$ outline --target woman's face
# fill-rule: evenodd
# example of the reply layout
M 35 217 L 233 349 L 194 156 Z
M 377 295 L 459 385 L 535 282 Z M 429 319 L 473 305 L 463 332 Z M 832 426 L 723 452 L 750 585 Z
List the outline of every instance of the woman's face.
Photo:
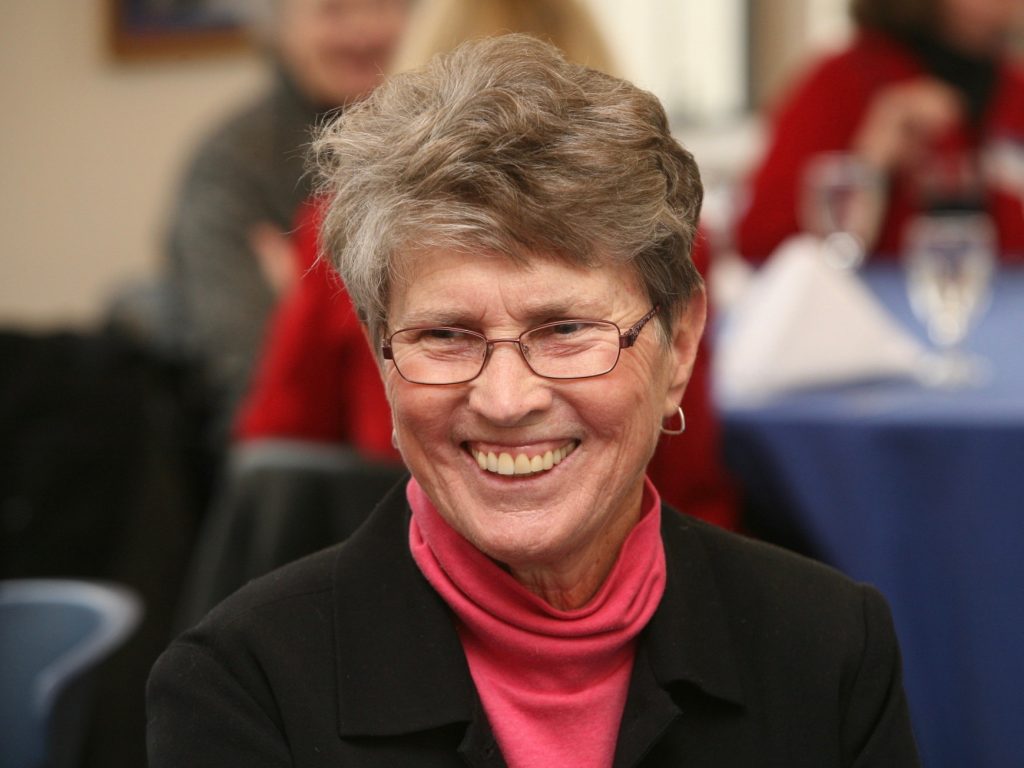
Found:
M 400 450 L 407 464 L 447 522 L 486 554 L 516 570 L 566 569 L 609 550 L 614 554 L 639 515 L 645 467 L 654 449 L 663 417 L 674 414 L 688 379 L 703 323 L 703 295 L 692 299 L 670 345 L 660 340 L 656 319 L 643 328 L 634 347 L 622 350 L 617 367 L 597 378 L 554 381 L 533 375 L 514 344 L 497 344 L 481 376 L 467 383 L 439 387 L 405 382 L 389 360 L 383 371 Z M 431 251 L 416 255 L 403 283 L 393 289 L 388 320 L 390 330 L 427 325 L 451 325 L 479 332 L 490 338 L 510 338 L 547 321 L 575 318 L 609 320 L 626 330 L 651 308 L 630 267 L 622 265 L 588 269 L 537 256 L 526 266 L 502 257 Z M 507 476 L 481 468 L 475 453 L 538 456 L 561 450 L 572 452 L 556 466 L 529 474 Z

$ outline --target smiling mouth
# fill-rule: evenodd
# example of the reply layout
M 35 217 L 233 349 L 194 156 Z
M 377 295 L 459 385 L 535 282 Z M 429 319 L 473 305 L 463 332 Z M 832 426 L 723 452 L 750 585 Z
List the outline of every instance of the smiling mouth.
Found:
M 519 475 L 529 475 L 546 472 L 556 466 L 575 450 L 578 444 L 574 439 L 564 445 L 532 456 L 522 452 L 514 455 L 507 452 L 484 451 L 469 447 L 470 452 L 482 470 L 493 473 L 506 476 Z

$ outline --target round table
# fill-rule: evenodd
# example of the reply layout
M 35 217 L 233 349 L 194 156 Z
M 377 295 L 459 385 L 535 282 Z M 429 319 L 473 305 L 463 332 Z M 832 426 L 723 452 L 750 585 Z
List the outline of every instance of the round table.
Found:
M 951 768 L 1019 765 L 1024 756 L 1024 269 L 1004 269 L 997 275 L 991 306 L 965 344 L 969 352 L 985 357 L 992 365 L 991 380 L 979 387 L 950 391 L 928 389 L 908 381 L 876 382 L 792 393 L 752 407 L 718 401 L 724 425 L 727 460 L 770 525 L 796 534 L 811 554 L 882 590 L 891 604 L 904 658 L 905 682 L 924 765 Z M 864 270 L 864 279 L 886 307 L 916 335 L 924 337 L 910 310 L 900 269 L 880 265 Z

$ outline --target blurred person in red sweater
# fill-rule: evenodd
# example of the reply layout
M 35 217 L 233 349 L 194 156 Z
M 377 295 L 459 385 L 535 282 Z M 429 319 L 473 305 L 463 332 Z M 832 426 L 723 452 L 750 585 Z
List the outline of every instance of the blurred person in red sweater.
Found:
M 876 218 L 860 234 L 873 258 L 895 258 L 900 255 L 904 229 L 915 213 L 948 208 L 986 210 L 995 222 L 1001 255 L 1008 260 L 1024 260 L 1024 219 L 1019 187 L 995 183 L 984 175 L 984 153 L 1001 142 L 1024 147 L 1024 73 L 1010 58 L 1007 51 L 1015 21 L 1024 7 L 1020 0 L 853 0 L 850 9 L 857 28 L 850 46 L 819 61 L 803 74 L 773 112 L 766 154 L 750 178 L 745 210 L 737 222 L 736 240 L 739 251 L 755 264 L 765 260 L 784 239 L 809 226 L 801 215 L 801 191 L 814 160 L 829 153 L 844 152 L 876 181 L 874 192 L 882 197 Z

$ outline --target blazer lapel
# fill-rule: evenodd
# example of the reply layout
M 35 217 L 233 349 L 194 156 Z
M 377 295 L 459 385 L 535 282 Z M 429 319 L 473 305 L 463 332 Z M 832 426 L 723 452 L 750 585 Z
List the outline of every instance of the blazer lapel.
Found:
M 421 575 L 407 547 L 409 514 L 402 481 L 383 500 L 367 522 L 351 537 L 352 547 L 344 546 L 337 557 L 334 576 L 334 613 L 338 702 L 338 730 L 342 737 L 399 735 L 473 721 L 479 710 L 478 699 L 450 611 Z
M 666 588 L 661 603 L 640 638 L 616 749 L 614 768 L 636 765 L 671 733 L 682 740 L 673 746 L 675 757 L 685 756 L 687 725 L 696 713 L 708 710 L 740 712 L 743 706 L 743 695 L 734 648 L 707 554 L 689 519 L 672 509 L 662 507 L 662 534 L 666 555 Z
M 660 685 L 664 687 L 679 683 L 686 683 L 696 687 L 707 695 L 739 705 L 743 705 L 743 694 L 734 644 L 707 551 L 691 520 L 670 508 L 663 508 L 662 537 L 666 549 L 667 579 L 665 594 L 645 633 L 652 666 Z

